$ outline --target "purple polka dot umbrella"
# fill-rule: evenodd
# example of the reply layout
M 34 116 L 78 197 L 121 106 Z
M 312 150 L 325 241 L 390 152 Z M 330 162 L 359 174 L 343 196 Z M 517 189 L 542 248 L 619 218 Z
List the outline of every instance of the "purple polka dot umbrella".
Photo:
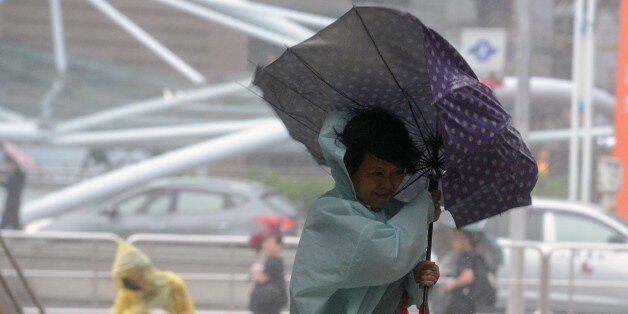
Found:
M 530 194 L 537 181 L 538 169 L 535 161 L 520 135 L 511 123 L 511 118 L 498 101 L 490 88 L 482 84 L 458 52 L 443 38 L 412 15 L 387 8 L 373 7 L 354 7 L 333 23 L 302 43 L 287 49 L 275 62 L 257 69 L 253 83 L 262 90 L 263 96 L 286 126 L 293 138 L 303 143 L 319 163 L 325 164 L 317 139 L 319 131 L 328 113 L 334 111 L 348 111 L 358 108 L 382 108 L 394 114 L 404 122 L 416 146 L 424 153 L 418 174 L 404 185 L 404 190 L 420 177 L 429 180 L 431 191 L 441 185 L 445 209 L 449 210 L 458 228 L 514 208 L 531 204 Z

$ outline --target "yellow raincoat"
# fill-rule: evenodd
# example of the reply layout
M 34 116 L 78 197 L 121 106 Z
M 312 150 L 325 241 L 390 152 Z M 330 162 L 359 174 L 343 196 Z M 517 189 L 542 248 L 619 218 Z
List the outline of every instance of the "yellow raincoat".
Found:
M 158 270 L 152 266 L 150 259 L 143 253 L 135 247 L 120 240 L 111 272 L 115 283 L 118 288 L 118 292 L 113 309 L 112 314 L 148 314 L 150 310 L 158 308 L 173 314 L 190 314 L 195 313 L 194 304 L 181 278 L 172 272 Z M 132 278 L 141 288 L 138 292 L 125 288 L 122 282 L 123 278 Z

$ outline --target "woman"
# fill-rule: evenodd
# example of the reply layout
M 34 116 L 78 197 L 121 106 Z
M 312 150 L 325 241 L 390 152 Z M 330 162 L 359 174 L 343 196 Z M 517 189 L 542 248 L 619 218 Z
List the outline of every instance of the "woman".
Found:
M 279 314 L 282 309 L 287 305 L 287 295 L 283 261 L 281 257 L 281 253 L 283 249 L 283 243 L 281 231 L 272 231 L 265 235 L 261 245 L 261 250 L 264 257 L 263 263 L 255 263 L 251 268 L 251 275 L 255 282 L 253 290 L 250 297 L 249 308 L 254 314 Z
M 455 232 L 451 242 L 451 246 L 457 255 L 455 270 L 455 278 L 447 283 L 444 287 L 444 291 L 449 294 L 447 306 L 445 312 L 447 314 L 472 314 L 478 312 L 490 312 L 494 311 L 496 292 L 496 280 L 494 270 L 488 267 L 482 255 L 477 252 L 476 245 L 476 240 L 470 231 L 459 230 Z
M 290 288 L 291 313 L 392 313 L 398 310 L 405 310 L 406 295 L 410 305 L 420 303 L 421 286 L 430 287 L 439 279 L 438 267 L 433 263 L 424 261 L 427 244 L 427 229 L 430 222 L 437 219 L 440 212 L 437 198 L 433 203 L 429 192 L 423 191 L 413 200 L 396 211 L 389 207 L 392 199 L 406 175 L 415 172 L 419 153 L 415 148 L 404 125 L 398 118 L 381 110 L 363 110 L 352 114 L 345 112 L 331 112 L 320 131 L 319 142 L 335 183 L 335 188 L 319 198 L 310 209 L 301 238 L 293 269 Z

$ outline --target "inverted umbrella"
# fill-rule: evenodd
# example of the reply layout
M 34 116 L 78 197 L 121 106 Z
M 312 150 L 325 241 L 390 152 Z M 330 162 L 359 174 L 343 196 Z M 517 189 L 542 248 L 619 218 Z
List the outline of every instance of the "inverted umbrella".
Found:
M 531 201 L 530 194 L 536 182 L 538 172 L 535 160 L 518 132 L 511 124 L 511 118 L 498 101 L 490 88 L 482 84 L 458 52 L 443 38 L 412 15 L 391 9 L 376 7 L 354 7 L 333 23 L 304 42 L 289 48 L 273 63 L 257 68 L 253 84 L 262 90 L 263 96 L 286 126 L 293 138 L 303 143 L 314 158 L 321 164 L 325 163 L 317 140 L 320 129 L 328 113 L 335 111 L 348 111 L 359 108 L 381 108 L 394 114 L 404 122 L 416 147 L 423 152 L 417 174 L 403 186 L 402 191 L 420 178 L 429 179 L 429 190 L 435 190 L 441 185 L 445 209 L 449 211 L 459 227 L 490 217 L 512 208 L 529 205 Z M 432 225 L 430 225 L 427 257 L 430 258 Z

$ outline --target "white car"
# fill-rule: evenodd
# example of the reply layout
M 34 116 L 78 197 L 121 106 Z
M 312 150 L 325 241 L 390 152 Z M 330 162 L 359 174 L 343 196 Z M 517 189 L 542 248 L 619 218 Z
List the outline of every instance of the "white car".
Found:
M 612 251 L 601 249 L 579 249 L 574 251 L 572 262 L 570 250 L 560 250 L 552 254 L 550 260 L 550 269 L 551 279 L 549 301 L 551 311 L 563 312 L 570 308 L 569 300 L 574 311 L 584 313 L 628 313 L 628 251 Z M 533 199 L 533 205 L 522 209 L 527 217 L 526 238 L 533 245 L 556 243 L 585 243 L 590 246 L 611 243 L 628 243 L 628 228 L 625 223 L 604 213 L 600 208 L 569 202 L 539 199 Z M 503 251 L 503 264 L 498 270 L 497 276 L 499 285 L 497 303 L 498 308 L 505 308 L 508 296 L 508 285 L 511 274 L 511 256 L 510 249 L 506 247 L 508 242 L 510 218 L 508 212 L 478 223 L 488 235 L 495 236 Z M 524 297 L 527 310 L 534 310 L 538 308 L 540 263 L 540 254 L 533 250 L 526 250 L 524 265 Z M 572 267 L 574 283 L 570 293 L 569 282 L 570 266 Z

